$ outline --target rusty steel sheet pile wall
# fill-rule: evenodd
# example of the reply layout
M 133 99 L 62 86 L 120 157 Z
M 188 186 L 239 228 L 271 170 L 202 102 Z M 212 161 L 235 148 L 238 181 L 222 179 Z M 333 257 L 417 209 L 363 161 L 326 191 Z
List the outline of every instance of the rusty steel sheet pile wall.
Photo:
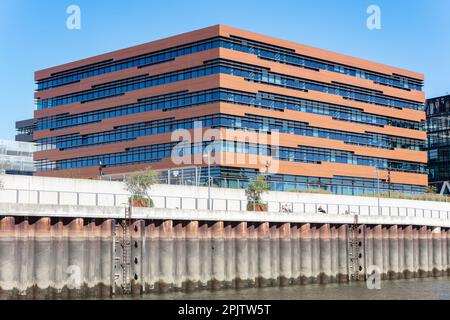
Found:
M 34 298 L 50 298 L 59 296 L 63 298 L 72 298 L 90 296 L 110 296 L 111 272 L 111 220 L 74 218 L 16 217 L 5 216 L 0 218 L 0 297 L 16 297 L 24 296 Z M 81 277 L 81 287 L 75 291 L 70 289 L 76 277 Z
M 0 298 L 45 298 L 110 297 L 112 293 L 119 294 L 126 293 L 123 284 L 124 277 L 129 279 L 130 294 L 157 293 L 206 289 L 217 290 L 231 288 L 282 286 L 297 284 L 344 282 L 365 279 L 368 268 L 374 265 L 380 267 L 382 279 L 393 279 L 450 275 L 449 261 L 450 255 L 450 232 L 448 228 L 405 225 L 355 225 L 355 229 L 349 229 L 352 225 L 336 224 L 200 221 L 151 220 L 131 220 L 127 226 L 131 253 L 127 256 L 115 230 L 123 220 L 84 218 L 15 217 L 6 216 L 0 218 Z M 123 273 L 124 259 L 129 259 L 129 274 Z M 351 253 L 356 260 L 349 262 Z M 354 277 L 350 276 L 355 272 L 360 275 Z

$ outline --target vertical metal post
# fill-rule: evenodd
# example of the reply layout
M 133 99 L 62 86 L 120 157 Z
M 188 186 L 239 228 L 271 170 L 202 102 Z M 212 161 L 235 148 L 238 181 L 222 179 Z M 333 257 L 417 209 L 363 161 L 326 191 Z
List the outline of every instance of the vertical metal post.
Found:
M 199 168 L 197 167 L 195 167 L 195 186 L 199 186 Z
M 111 293 L 113 297 L 115 294 L 116 281 L 115 276 L 115 269 L 116 263 L 115 259 L 116 247 L 116 219 L 112 219 L 111 228 L 112 226 L 111 232 L 112 236 L 111 257 L 111 274 L 110 278 L 111 282 Z M 78 191 L 77 193 L 77 199 L 78 197 Z
M 379 171 L 378 167 L 375 168 L 377 175 L 377 199 L 378 211 L 378 215 L 381 215 L 380 208 L 380 184 Z
M 210 163 L 210 153 L 208 153 L 208 210 L 211 210 L 211 180 Z
M 144 266 L 143 262 L 145 257 L 146 252 L 145 239 L 145 220 L 141 220 L 141 258 L 139 262 L 142 265 L 140 266 L 141 276 L 140 274 L 142 292 L 145 293 L 146 289 L 145 287 L 144 274 Z

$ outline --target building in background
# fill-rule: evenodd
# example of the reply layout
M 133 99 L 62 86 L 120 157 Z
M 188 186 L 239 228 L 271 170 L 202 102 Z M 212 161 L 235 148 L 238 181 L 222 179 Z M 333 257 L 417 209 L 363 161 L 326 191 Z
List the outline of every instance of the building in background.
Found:
M 444 182 L 450 182 L 450 95 L 443 96 L 429 99 L 426 102 L 427 128 L 428 140 L 427 148 L 428 152 L 429 178 L 430 185 L 435 187 L 439 193 L 442 189 Z M 450 188 L 444 188 L 443 190 L 445 194 L 450 194 Z
M 24 142 L 5 140 L 0 140 L 0 172 L 2 173 L 20 175 L 32 175 L 36 171 L 33 158 L 33 153 L 36 149 L 35 143 Z
M 35 119 L 31 118 L 33 119 L 29 119 L 18 121 L 16 123 L 16 133 L 17 131 L 15 138 L 16 141 L 29 142 L 33 142 L 33 133 L 36 129 L 36 124 Z
M 177 129 L 193 130 L 195 122 L 205 128 L 213 127 L 220 130 L 218 153 L 229 155 L 263 155 L 272 166 L 276 163 L 277 170 L 267 171 L 272 190 L 326 189 L 339 194 L 360 194 L 393 191 L 405 193 L 421 193 L 428 184 L 426 167 L 427 155 L 423 149 L 426 142 L 423 82 L 422 74 L 224 26 L 219 25 L 38 71 L 34 74 L 37 83 L 34 139 L 42 145 L 35 155 L 38 173 L 43 176 L 96 177 L 101 173 L 115 175 L 137 171 L 149 166 L 163 170 L 171 169 L 176 178 L 206 181 L 208 165 L 206 161 L 191 168 L 179 170 L 170 157 L 175 143 L 170 134 Z M 243 187 L 264 168 L 260 163 L 232 163 L 222 160 L 213 164 L 210 171 L 215 185 L 226 187 Z M 206 137 L 203 143 L 187 145 L 182 151 L 189 155 L 203 154 L 210 141 Z M 279 131 L 279 148 L 274 151 L 261 141 Z

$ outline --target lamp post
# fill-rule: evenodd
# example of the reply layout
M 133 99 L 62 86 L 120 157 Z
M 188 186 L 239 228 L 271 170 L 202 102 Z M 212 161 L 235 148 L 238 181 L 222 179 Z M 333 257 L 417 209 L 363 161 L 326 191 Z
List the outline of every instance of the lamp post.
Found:
M 387 180 L 388 186 L 388 196 L 390 199 L 391 193 L 391 171 L 389 166 L 388 169 L 388 176 Z
M 380 210 L 380 186 L 379 169 L 377 165 L 375 168 L 375 169 L 377 176 L 377 195 L 378 211 L 378 215 L 381 215 Z
M 207 206 L 208 210 L 211 210 L 211 180 L 210 163 L 210 152 L 207 153 L 203 155 L 203 157 L 207 157 L 208 161 L 208 202 Z
M 100 179 L 102 178 L 103 174 L 103 170 L 104 166 L 102 161 L 100 159 L 98 163 L 99 167 L 99 173 Z
M 376 162 L 376 166 L 375 168 L 377 175 L 377 193 L 378 211 L 378 215 L 381 215 L 380 208 L 380 180 L 379 173 L 378 162 Z M 381 139 L 379 139 L 378 142 L 378 148 L 381 149 Z

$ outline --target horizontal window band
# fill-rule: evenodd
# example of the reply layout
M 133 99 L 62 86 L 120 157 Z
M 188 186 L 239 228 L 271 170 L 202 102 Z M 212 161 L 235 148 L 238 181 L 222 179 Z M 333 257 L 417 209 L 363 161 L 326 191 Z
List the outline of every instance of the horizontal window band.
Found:
M 251 54 L 254 54 L 263 59 L 313 70 L 325 70 L 333 72 L 341 73 L 355 77 L 368 79 L 380 84 L 407 90 L 422 90 L 423 81 L 399 75 L 386 75 L 333 62 L 297 54 L 291 50 L 268 44 L 263 44 L 252 40 L 220 37 L 215 37 L 196 42 L 182 45 L 174 48 L 170 48 L 133 57 L 115 61 L 111 59 L 97 63 L 63 71 L 52 74 L 52 78 L 41 79 L 37 81 L 38 91 L 57 87 L 70 84 L 85 78 L 135 67 L 141 68 L 147 66 L 172 60 L 176 57 L 190 54 L 219 47 Z

